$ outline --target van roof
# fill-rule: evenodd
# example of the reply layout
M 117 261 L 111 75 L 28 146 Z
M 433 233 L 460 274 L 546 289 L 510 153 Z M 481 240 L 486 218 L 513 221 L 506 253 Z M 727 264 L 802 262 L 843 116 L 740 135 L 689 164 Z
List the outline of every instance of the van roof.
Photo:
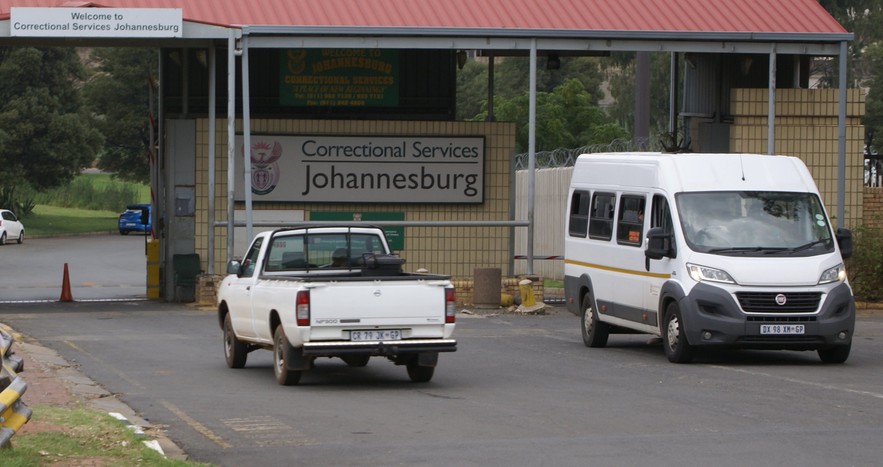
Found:
M 720 154 L 625 152 L 621 153 L 592 153 L 579 156 L 574 167 L 572 182 L 574 186 L 585 184 L 597 186 L 651 188 L 661 189 L 669 192 L 694 191 L 729 191 L 733 190 L 768 191 L 818 192 L 816 185 L 803 162 L 796 157 L 749 154 Z

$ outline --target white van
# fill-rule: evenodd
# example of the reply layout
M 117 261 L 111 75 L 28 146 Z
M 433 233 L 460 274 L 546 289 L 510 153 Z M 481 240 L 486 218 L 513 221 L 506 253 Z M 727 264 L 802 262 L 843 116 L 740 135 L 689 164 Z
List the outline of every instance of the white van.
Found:
M 581 317 L 582 336 L 587 347 L 604 347 L 610 333 L 647 333 L 662 337 L 667 358 L 674 363 L 689 363 L 698 347 L 722 347 L 767 349 L 816 350 L 824 363 L 843 363 L 849 356 L 854 329 L 855 307 L 852 291 L 847 282 L 843 260 L 852 253 L 851 235 L 847 229 L 833 229 L 811 175 L 801 160 L 793 157 L 740 154 L 688 154 L 618 153 L 581 155 L 576 162 L 569 191 L 565 245 L 565 292 L 568 309 Z

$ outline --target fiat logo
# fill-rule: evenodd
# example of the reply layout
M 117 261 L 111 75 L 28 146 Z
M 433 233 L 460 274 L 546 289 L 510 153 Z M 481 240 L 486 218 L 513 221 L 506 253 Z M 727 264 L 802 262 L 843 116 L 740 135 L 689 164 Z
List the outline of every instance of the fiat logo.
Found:
M 787 300 L 786 296 L 783 294 L 777 294 L 775 297 L 775 301 L 777 305 L 782 306 L 786 305 Z
M 381 290 L 377 289 L 373 292 L 373 295 L 376 297 L 380 297 L 382 295 Z

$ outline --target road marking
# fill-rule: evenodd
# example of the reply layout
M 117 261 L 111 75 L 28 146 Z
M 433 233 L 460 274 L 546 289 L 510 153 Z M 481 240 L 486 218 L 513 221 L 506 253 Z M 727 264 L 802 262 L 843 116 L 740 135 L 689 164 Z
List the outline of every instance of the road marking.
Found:
M 220 436 L 216 434 L 199 422 L 188 415 L 183 411 L 172 404 L 164 400 L 159 401 L 171 412 L 182 420 L 193 429 L 215 443 L 223 449 L 227 449 L 233 446 L 226 442 Z
M 272 446 L 304 446 L 316 444 L 313 440 L 309 439 L 300 431 L 277 420 L 271 416 L 252 416 L 252 417 L 224 419 L 220 420 L 228 427 L 247 438 L 253 441 L 259 446 L 267 447 Z
M 820 383 L 792 378 L 779 376 L 767 373 L 715 365 L 709 365 L 713 368 L 748 374 L 754 376 L 761 376 L 773 378 L 793 383 L 836 391 L 839 391 L 863 396 L 867 396 L 879 399 L 883 399 L 883 394 L 874 392 L 846 388 L 829 384 Z

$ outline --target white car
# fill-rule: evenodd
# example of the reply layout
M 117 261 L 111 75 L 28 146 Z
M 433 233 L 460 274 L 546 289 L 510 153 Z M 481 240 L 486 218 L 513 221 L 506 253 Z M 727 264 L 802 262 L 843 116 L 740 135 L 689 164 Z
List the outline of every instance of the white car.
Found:
M 14 239 L 20 244 L 24 241 L 25 230 L 23 225 L 12 211 L 0 209 L 0 245 L 5 245 L 8 239 Z

